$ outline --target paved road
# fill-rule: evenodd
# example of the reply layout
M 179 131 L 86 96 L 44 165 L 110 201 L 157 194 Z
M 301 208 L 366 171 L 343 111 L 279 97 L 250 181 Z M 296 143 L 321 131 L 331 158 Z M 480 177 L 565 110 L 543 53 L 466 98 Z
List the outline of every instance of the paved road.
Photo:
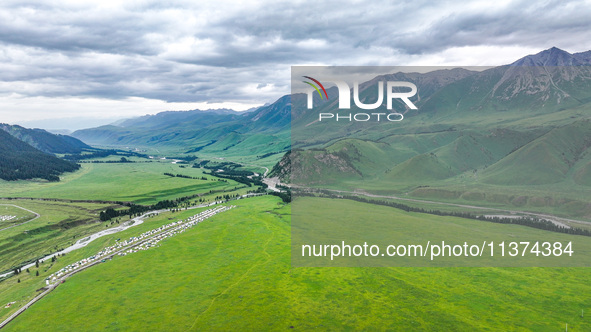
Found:
M 2 231 L 15 227 L 28 223 L 35 220 L 40 217 L 40 214 L 22 207 L 12 204 L 0 204 L 2 206 L 11 206 L 19 208 L 34 214 L 36 215 L 35 218 L 32 219 L 25 222 L 7 227 L 0 229 L 0 231 Z
M 1 329 L 11 321 L 18 316 L 36 302 L 42 298 L 50 292 L 60 284 L 56 284 L 54 285 L 48 286 L 48 287 L 45 291 L 38 295 L 22 307 L 20 308 L 5 320 L 2 322 L 0 322 L 0 329 Z
M 240 165 L 255 167 L 260 168 L 264 168 L 265 170 L 264 175 L 263 173 L 263 177 L 266 177 L 267 173 L 268 175 L 269 169 L 266 167 L 252 164 L 248 164 L 237 162 L 235 163 L 240 164 L 242 164 Z

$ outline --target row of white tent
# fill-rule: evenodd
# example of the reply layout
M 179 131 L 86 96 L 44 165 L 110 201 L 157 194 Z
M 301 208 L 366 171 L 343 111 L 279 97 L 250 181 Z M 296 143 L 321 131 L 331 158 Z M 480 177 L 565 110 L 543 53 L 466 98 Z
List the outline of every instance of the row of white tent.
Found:
M 209 209 L 186 219 L 173 222 L 143 233 L 139 236 L 135 236 L 123 241 L 118 241 L 115 245 L 105 248 L 94 255 L 64 267 L 46 278 L 46 284 L 54 283 L 58 281 L 60 277 L 76 270 L 98 260 L 100 260 L 124 248 L 146 239 L 149 238 L 148 240 L 119 253 L 121 256 L 141 250 L 146 250 L 153 247 L 159 242 L 167 238 L 183 232 L 200 222 L 218 213 L 223 212 L 235 207 L 236 206 L 221 206 L 213 209 Z

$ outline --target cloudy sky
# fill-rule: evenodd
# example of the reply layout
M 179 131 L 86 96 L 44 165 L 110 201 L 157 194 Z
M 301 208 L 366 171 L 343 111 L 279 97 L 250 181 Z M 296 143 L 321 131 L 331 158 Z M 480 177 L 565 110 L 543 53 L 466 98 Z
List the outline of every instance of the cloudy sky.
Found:
M 289 92 L 290 65 L 454 65 L 463 66 L 508 64 L 523 56 L 556 46 L 572 53 L 591 49 L 591 1 L 439 1 L 297 1 L 163 1 L 1 0 L 0 5 L 0 122 L 19 123 L 58 128 L 87 126 L 123 117 L 130 117 L 167 110 L 207 109 L 224 107 L 243 110 L 272 101 Z M 80 118 L 77 125 L 65 118 Z

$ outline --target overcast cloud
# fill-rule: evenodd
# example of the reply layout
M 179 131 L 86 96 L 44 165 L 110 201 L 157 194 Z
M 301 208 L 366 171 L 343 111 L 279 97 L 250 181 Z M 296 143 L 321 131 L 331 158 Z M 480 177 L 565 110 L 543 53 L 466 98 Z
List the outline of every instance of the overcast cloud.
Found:
M 474 1 L 470 2 L 396 1 L 359 1 L 348 3 L 340 1 L 268 1 L 262 2 L 206 1 L 4 1 L 0 2 L 0 122 L 18 122 L 51 118 L 84 117 L 129 117 L 166 110 L 227 107 L 241 110 L 273 101 L 289 92 L 290 65 L 499 65 L 512 62 L 521 57 L 555 46 L 570 52 L 591 50 L 591 1 Z

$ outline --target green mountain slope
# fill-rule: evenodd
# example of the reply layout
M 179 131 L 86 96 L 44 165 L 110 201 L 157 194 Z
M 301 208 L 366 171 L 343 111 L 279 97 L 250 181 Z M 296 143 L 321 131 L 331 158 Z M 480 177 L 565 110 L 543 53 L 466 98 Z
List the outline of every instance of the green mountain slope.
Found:
M 575 173 L 573 178 L 576 183 L 582 185 L 587 186 L 591 186 L 591 161 L 590 161 L 586 163 Z
M 15 125 L 9 125 L 4 123 L 0 123 L 0 129 L 42 151 L 49 153 L 79 153 L 86 149 L 90 149 L 91 147 L 79 140 L 71 136 L 65 135 L 53 134 L 42 129 L 30 129 Z
M 111 125 L 76 131 L 72 135 L 90 144 L 122 146 L 122 145 L 175 147 L 189 153 L 219 154 L 227 156 L 262 155 L 272 153 L 286 152 L 290 147 L 290 115 L 291 105 L 289 96 L 285 96 L 272 104 L 247 113 L 234 112 L 229 110 L 174 112 L 166 112 L 124 121 L 118 126 Z
M 51 181 L 59 181 L 59 175 L 64 172 L 70 172 L 79 169 L 79 165 L 63 160 L 38 150 L 26 143 L 17 139 L 3 130 L 0 130 L 0 179 L 7 180 L 32 179 L 37 178 L 45 179 Z
M 29 129 L 16 125 L 0 124 L 0 129 L 10 134 L 20 140 L 25 142 L 38 149 L 44 152 L 57 154 L 75 153 L 79 153 L 85 149 L 90 149 L 91 147 L 79 140 L 73 137 L 67 135 L 53 134 L 41 129 Z
M 535 185 L 557 183 L 565 180 L 569 172 L 581 158 L 582 154 L 591 148 L 591 121 L 584 120 L 562 127 L 554 129 L 541 137 L 524 146 L 485 170 L 481 175 L 484 182 L 504 185 L 521 184 Z M 580 181 L 585 181 L 582 175 L 585 171 L 583 168 L 579 174 Z
M 294 151 L 280 161 L 272 174 L 301 186 L 368 192 L 376 194 L 410 197 L 487 206 L 502 206 L 590 219 L 591 181 L 591 125 L 591 52 L 573 54 L 553 48 L 520 59 L 512 64 L 469 73 L 434 89 L 426 86 L 427 93 L 412 100 L 419 110 L 405 112 L 403 121 L 397 123 L 343 122 L 318 122 L 318 112 L 336 112 L 335 90 L 326 101 L 315 100 L 312 111 L 305 107 L 306 95 L 292 95 L 292 104 L 301 106 L 293 111 L 292 135 Z M 367 102 L 375 100 L 377 79 L 363 84 L 361 98 Z M 351 167 L 347 172 L 334 172 L 335 164 L 318 162 L 317 155 L 323 155 L 322 160 L 338 160 Z M 418 91 L 423 91 L 422 81 L 417 80 Z M 368 112 L 351 107 L 351 112 Z M 281 168 L 291 166 L 291 179 L 288 170 Z M 404 81 L 411 78 L 394 75 Z
M 407 183 L 409 182 L 421 184 L 432 180 L 438 180 L 447 178 L 453 175 L 453 170 L 442 162 L 433 153 L 417 155 L 416 156 L 402 163 L 387 171 L 386 180 Z

